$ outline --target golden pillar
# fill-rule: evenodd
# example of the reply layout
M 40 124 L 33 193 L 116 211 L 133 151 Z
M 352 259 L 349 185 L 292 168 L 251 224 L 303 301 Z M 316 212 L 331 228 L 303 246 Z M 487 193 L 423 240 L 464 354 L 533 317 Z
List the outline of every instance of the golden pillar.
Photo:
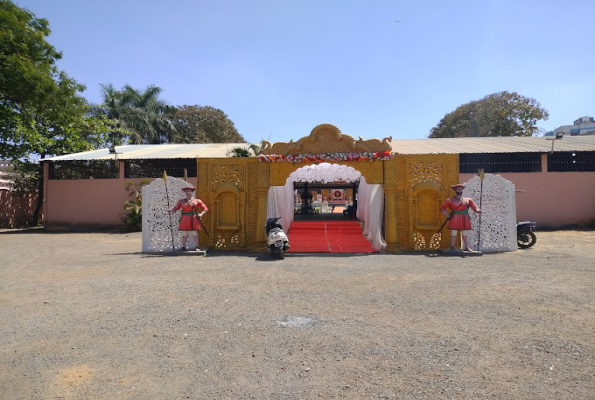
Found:
M 398 241 L 398 235 L 399 233 L 397 227 L 398 222 L 397 215 L 397 200 L 396 196 L 397 192 L 397 160 L 394 158 L 387 161 L 383 161 L 384 173 L 384 182 L 383 186 L 385 198 L 385 240 L 387 244 L 386 251 L 389 252 L 400 252 Z
M 270 178 L 271 174 L 270 169 L 270 163 L 266 162 L 257 162 L 256 192 L 257 204 L 257 216 L 253 234 L 255 239 L 254 244 L 254 250 L 259 251 L 257 250 L 266 251 L 266 235 L 265 228 L 267 217 L 267 205 L 268 193 L 270 185 Z
M 398 243 L 397 220 L 397 203 L 396 199 L 397 187 L 395 184 L 384 184 L 385 202 L 385 240 L 387 244 L 386 251 L 389 252 L 400 252 Z

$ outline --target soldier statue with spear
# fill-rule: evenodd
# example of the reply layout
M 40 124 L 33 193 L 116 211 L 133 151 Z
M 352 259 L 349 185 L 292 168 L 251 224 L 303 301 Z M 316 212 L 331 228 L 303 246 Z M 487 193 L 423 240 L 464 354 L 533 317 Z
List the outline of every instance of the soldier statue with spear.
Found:
M 186 197 L 178 201 L 175 207 L 167 211 L 171 214 L 180 209 L 182 210 L 179 225 L 179 229 L 182 235 L 182 251 L 187 251 L 187 241 L 189 233 L 193 236 L 193 241 L 195 245 L 195 250 L 199 252 L 198 231 L 204 227 L 201 218 L 208 210 L 207 206 L 199 199 L 194 198 L 193 195 L 195 188 L 189 185 L 181 190 L 185 192 Z M 201 211 L 199 213 L 199 207 Z
M 464 246 L 463 250 L 469 252 L 476 252 L 469 247 L 468 242 L 467 231 L 471 229 L 471 224 L 468 212 L 469 208 L 481 215 L 482 211 L 479 209 L 471 198 L 463 197 L 464 184 L 457 184 L 450 187 L 455 191 L 456 195 L 450 198 L 440 207 L 440 211 L 445 215 L 448 221 L 448 227 L 451 231 L 451 250 L 455 250 L 455 242 L 459 231 L 461 231 Z M 445 210 L 449 208 L 451 212 L 450 214 Z

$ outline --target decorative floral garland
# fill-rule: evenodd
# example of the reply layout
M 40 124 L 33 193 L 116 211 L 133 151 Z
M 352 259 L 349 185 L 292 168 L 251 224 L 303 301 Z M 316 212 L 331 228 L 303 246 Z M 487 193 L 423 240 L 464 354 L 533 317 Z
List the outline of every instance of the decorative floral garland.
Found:
M 320 163 L 321 162 L 346 161 L 384 161 L 389 160 L 395 155 L 389 151 L 382 152 L 345 153 L 306 154 L 290 155 L 283 155 L 279 154 L 273 155 L 259 155 L 259 161 L 276 162 L 291 162 L 295 163 L 308 162 Z

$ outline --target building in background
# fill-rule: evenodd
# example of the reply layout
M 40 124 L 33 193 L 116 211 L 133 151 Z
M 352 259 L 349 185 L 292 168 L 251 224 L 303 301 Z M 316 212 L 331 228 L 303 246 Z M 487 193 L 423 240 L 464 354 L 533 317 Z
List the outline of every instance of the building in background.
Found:
M 10 190 L 10 186 L 12 181 L 12 176 L 13 168 L 11 160 L 0 160 L 0 190 Z
M 480 168 L 486 173 L 497 174 L 514 183 L 517 191 L 516 208 L 518 221 L 528 220 L 537 222 L 540 227 L 558 227 L 572 224 L 585 225 L 595 221 L 595 135 L 569 135 L 554 142 L 543 137 L 440 138 L 392 140 L 390 144 L 395 160 L 421 157 L 430 165 L 442 155 L 457 155 L 453 168 L 454 179 L 465 182 L 477 175 Z M 169 144 L 165 145 L 137 145 L 117 146 L 117 160 L 106 148 L 44 159 L 44 221 L 47 229 L 64 229 L 99 226 L 115 226 L 122 223 L 123 204 L 131 198 L 125 189 L 128 182 L 138 183 L 145 179 L 161 178 L 165 169 L 168 176 L 188 178 L 191 183 L 198 182 L 197 160 L 223 158 L 231 165 L 240 161 L 229 157 L 229 150 L 238 144 Z M 421 162 L 409 172 L 408 166 L 400 165 L 398 171 L 405 173 L 414 172 L 439 175 L 443 173 L 437 166 L 430 168 Z M 551 201 L 562 193 L 573 200 L 572 207 L 555 205 Z M 221 179 L 237 174 L 219 172 Z M 322 192 L 317 187 L 316 192 L 330 197 L 332 192 Z M 346 189 L 342 197 L 351 196 Z
M 556 136 L 557 133 L 561 132 L 565 135 L 569 135 L 573 136 L 580 135 L 595 135 L 595 122 L 593 117 L 584 116 L 576 120 L 575 120 L 573 125 L 567 125 L 561 126 L 552 131 L 546 133 L 545 136 Z

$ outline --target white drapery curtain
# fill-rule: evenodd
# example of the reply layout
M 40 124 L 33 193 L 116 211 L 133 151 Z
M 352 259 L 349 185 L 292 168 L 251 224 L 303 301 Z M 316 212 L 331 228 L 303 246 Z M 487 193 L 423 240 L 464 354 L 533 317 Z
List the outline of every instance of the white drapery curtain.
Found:
M 361 177 L 358 189 L 357 200 L 357 211 L 356 215 L 358 219 L 364 223 L 363 235 L 371 242 L 374 249 L 378 251 L 383 251 L 386 247 L 386 243 L 382 234 L 382 222 L 384 214 L 384 193 L 383 186 L 379 184 L 375 184 L 371 185 L 366 182 L 364 177 Z
M 287 179 L 285 186 L 272 186 L 269 188 L 267 200 L 267 218 L 280 217 L 282 218 L 278 221 L 283 227 L 285 232 L 289 232 L 290 225 L 294 220 L 294 208 L 295 204 L 294 199 L 294 192 L 293 185 L 294 181 L 290 178 Z

